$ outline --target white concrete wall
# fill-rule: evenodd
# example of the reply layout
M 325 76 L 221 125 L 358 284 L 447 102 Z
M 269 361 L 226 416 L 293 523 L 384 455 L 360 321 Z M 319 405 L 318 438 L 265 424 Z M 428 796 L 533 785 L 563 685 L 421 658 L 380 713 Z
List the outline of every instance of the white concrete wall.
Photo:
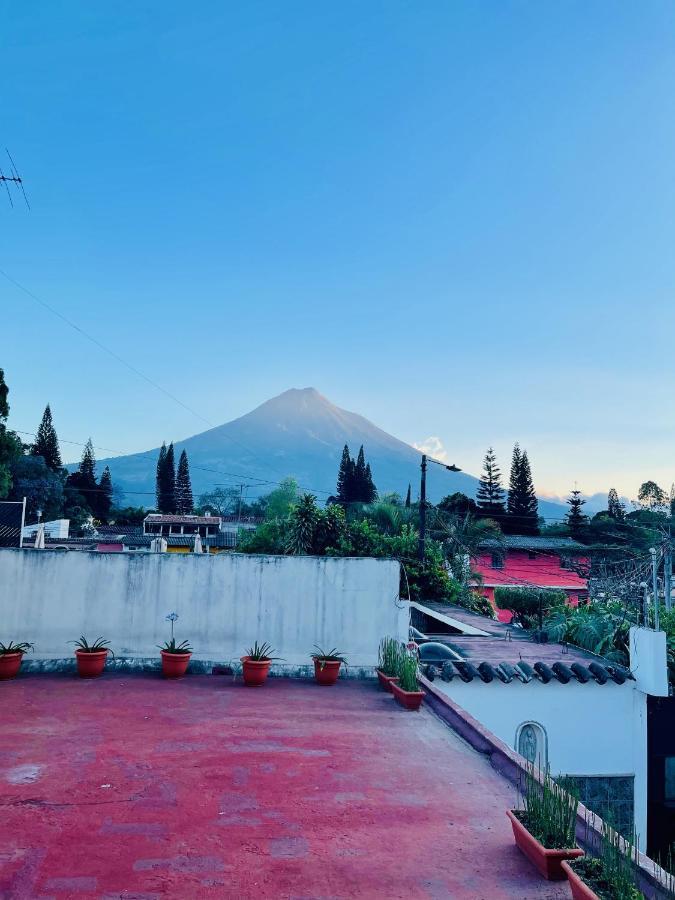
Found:
M 351 666 L 375 666 L 379 641 L 385 634 L 407 639 L 408 604 L 399 602 L 399 563 L 391 560 L 191 554 L 139 554 L 4 550 L 0 551 L 0 639 L 35 643 L 34 659 L 49 659 L 72 655 L 73 645 L 66 643 L 82 634 L 91 639 L 104 635 L 117 655 L 145 657 L 158 655 L 157 645 L 169 636 L 168 612 L 177 612 L 176 638 L 190 640 L 197 659 L 237 660 L 254 641 L 268 641 L 288 665 L 306 664 L 314 643 L 344 651 Z
M 602 686 L 592 681 L 584 685 L 571 682 L 565 685 L 555 681 L 544 684 L 534 679 L 526 685 L 514 679 L 509 685 L 496 681 L 489 684 L 476 680 L 466 684 L 455 677 L 449 684 L 438 679 L 434 683 L 472 716 L 510 746 L 516 749 L 516 733 L 521 724 L 532 720 L 543 726 L 548 738 L 548 760 L 552 774 L 588 775 L 634 775 L 634 808 L 635 824 L 641 846 L 646 846 L 647 788 L 647 717 L 646 698 L 631 681 L 621 685 L 609 682 Z

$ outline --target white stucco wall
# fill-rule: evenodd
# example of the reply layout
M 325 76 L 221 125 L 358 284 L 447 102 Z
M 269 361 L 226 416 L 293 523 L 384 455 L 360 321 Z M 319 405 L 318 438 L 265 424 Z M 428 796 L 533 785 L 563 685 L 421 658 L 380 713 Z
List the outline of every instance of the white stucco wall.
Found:
M 585 685 L 571 682 L 565 685 L 555 681 L 545 684 L 533 679 L 528 685 L 514 679 L 509 685 L 495 681 L 489 684 L 476 680 L 466 684 L 456 677 L 449 684 L 438 679 L 433 684 L 445 692 L 458 704 L 508 745 L 516 749 L 516 732 L 524 722 L 533 721 L 542 725 L 548 737 L 548 760 L 552 774 L 588 775 L 634 775 L 634 806 L 635 826 L 642 846 L 646 846 L 647 788 L 647 717 L 646 696 L 635 688 L 634 681 L 619 685 L 608 681 L 604 686 L 591 681 Z
M 256 556 L 232 554 L 214 555 L 2 550 L 0 554 L 0 640 L 31 641 L 35 646 L 34 659 L 49 659 L 71 655 L 74 647 L 67 643 L 82 634 L 91 639 L 104 635 L 119 656 L 157 656 L 157 646 L 169 636 L 168 612 L 177 612 L 176 638 L 190 640 L 197 659 L 237 660 L 254 641 L 268 641 L 288 665 L 306 664 L 314 644 L 343 650 L 351 666 L 375 666 L 379 641 L 385 634 L 407 639 L 408 604 L 399 601 L 399 563 L 392 560 Z

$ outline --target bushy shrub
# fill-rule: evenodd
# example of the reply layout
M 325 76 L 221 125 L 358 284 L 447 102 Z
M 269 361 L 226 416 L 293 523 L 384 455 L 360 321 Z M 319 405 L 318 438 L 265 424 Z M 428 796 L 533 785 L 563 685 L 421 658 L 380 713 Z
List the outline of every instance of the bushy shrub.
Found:
M 537 624 L 540 608 L 544 617 L 548 615 L 554 610 L 564 606 L 567 598 L 565 592 L 548 589 L 528 587 L 496 587 L 495 592 L 495 603 L 498 609 L 512 612 L 514 621 L 525 628 L 532 628 Z

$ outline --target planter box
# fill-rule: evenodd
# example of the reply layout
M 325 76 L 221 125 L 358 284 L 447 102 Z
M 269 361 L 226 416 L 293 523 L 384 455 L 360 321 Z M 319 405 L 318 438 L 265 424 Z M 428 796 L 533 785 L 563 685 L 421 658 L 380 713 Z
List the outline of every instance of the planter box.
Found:
M 381 687 L 385 690 L 391 693 L 392 692 L 391 687 L 392 683 L 398 682 L 398 678 L 395 676 L 391 676 L 385 675 L 382 671 L 378 669 L 377 672 L 377 676 Z
M 100 651 L 88 652 L 80 650 L 75 651 L 78 675 L 82 678 L 93 678 L 98 677 L 103 673 L 108 653 L 108 649 Z
M 581 878 L 566 861 L 562 861 L 561 866 L 568 879 L 572 894 L 573 900 L 599 900 L 598 896 Z
M 23 652 L 9 653 L 0 655 L 0 680 L 8 680 L 13 678 L 18 674 L 23 657 Z
M 531 834 L 524 825 L 510 809 L 506 813 L 511 822 L 516 845 L 521 851 L 535 866 L 544 877 L 549 880 L 563 880 L 568 876 L 561 866 L 565 860 L 574 859 L 584 855 L 583 851 L 579 848 L 559 849 L 547 849 L 535 838 Z
M 192 653 L 170 653 L 161 649 L 162 667 L 162 672 L 165 678 L 173 679 L 183 677 L 187 670 Z
M 398 683 L 398 679 L 391 682 L 391 689 L 397 702 L 404 708 L 411 711 L 415 711 L 419 709 L 425 694 L 423 691 L 408 692 L 399 687 Z
M 266 680 L 271 666 L 272 660 L 253 660 L 246 656 L 241 658 L 244 684 L 248 686 L 260 686 L 264 684 Z
M 324 660 L 314 659 L 315 680 L 319 684 L 325 686 L 330 686 L 335 684 L 338 680 L 341 662 L 336 660 Z

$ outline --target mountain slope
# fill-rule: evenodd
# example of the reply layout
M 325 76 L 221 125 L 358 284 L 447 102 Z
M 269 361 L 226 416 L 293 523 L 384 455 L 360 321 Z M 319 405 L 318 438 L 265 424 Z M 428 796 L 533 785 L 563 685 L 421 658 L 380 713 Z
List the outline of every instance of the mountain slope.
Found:
M 288 476 L 294 476 L 302 487 L 315 493 L 322 500 L 335 492 L 337 472 L 343 447 L 346 442 L 354 456 L 362 443 L 380 494 L 395 491 L 404 496 L 410 482 L 414 498 L 418 495 L 421 454 L 409 445 L 390 435 L 362 416 L 337 407 L 313 388 L 289 390 L 267 401 L 249 413 L 235 420 L 175 443 L 176 459 L 183 448 L 189 455 L 194 497 L 218 486 L 243 482 L 252 486 L 246 494 L 250 498 L 274 489 L 275 483 Z M 145 453 L 100 460 L 99 468 L 109 464 L 115 486 L 129 492 L 125 502 L 152 505 L 152 496 L 134 495 L 134 491 L 153 491 L 158 448 Z M 427 495 L 432 502 L 458 490 L 474 497 L 479 480 L 466 473 L 451 473 L 436 466 L 429 466 Z M 561 515 L 564 511 L 559 504 L 542 501 L 539 508 L 542 516 Z

